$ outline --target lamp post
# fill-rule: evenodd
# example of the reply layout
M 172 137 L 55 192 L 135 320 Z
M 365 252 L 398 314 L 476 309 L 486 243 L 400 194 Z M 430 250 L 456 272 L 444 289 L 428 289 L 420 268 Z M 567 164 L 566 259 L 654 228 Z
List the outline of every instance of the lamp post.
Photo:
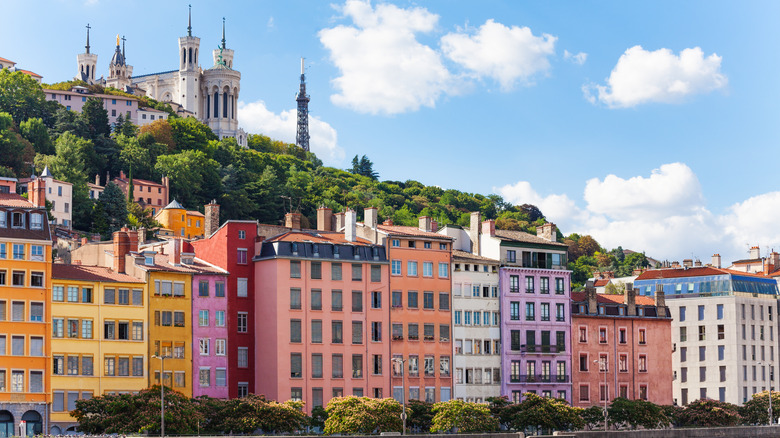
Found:
M 772 370 L 773 364 L 769 363 L 757 362 L 757 365 L 768 365 L 770 373 L 769 386 L 769 403 L 768 410 L 769 426 L 773 425 L 773 419 L 772 396 L 772 391 L 773 369 Z
M 161 361 L 160 381 L 161 385 L 161 431 L 161 438 L 165 437 L 165 422 L 164 417 L 165 413 L 164 404 L 164 360 L 170 358 L 169 356 L 155 355 L 151 357 L 160 359 Z
M 401 367 L 402 385 L 402 411 L 401 418 L 403 422 L 403 435 L 406 435 L 406 422 L 407 418 L 406 409 L 406 379 L 405 366 L 406 360 L 400 357 L 395 357 L 391 360 L 396 363 L 400 363 Z
M 608 399 L 607 378 L 607 356 L 602 359 L 594 360 L 594 363 L 599 364 L 601 368 L 603 364 L 604 378 L 604 406 L 603 410 L 604 414 L 604 421 L 605 433 L 608 429 L 608 416 L 607 403 Z

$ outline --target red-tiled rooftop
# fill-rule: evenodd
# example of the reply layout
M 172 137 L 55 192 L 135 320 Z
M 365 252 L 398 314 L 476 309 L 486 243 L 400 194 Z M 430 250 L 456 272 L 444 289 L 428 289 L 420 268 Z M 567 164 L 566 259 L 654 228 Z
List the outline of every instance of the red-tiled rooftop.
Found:
M 11 64 L 16 64 L 16 63 L 12 61 L 5 58 L 0 57 L 0 61 L 4 62 L 13 63 Z
M 597 279 L 594 283 L 594 287 L 603 287 L 607 285 L 609 283 L 610 279 Z
M 597 294 L 597 302 L 605 304 L 624 304 L 626 296 L 617 294 Z M 655 302 L 653 298 L 647 296 L 637 295 L 635 302 L 638 305 L 654 306 Z M 587 300 L 585 292 L 572 292 L 571 297 L 572 301 L 583 302 Z
M 169 255 L 161 254 L 157 253 L 154 257 L 154 265 L 151 266 L 141 263 L 135 266 L 141 269 L 149 271 L 165 271 L 185 273 L 197 273 L 197 271 L 185 265 L 176 266 L 170 263 L 169 262 Z
M 424 237 L 443 240 L 452 240 L 451 237 L 433 232 L 429 232 L 421 230 L 419 228 L 411 226 L 385 225 L 378 225 L 377 229 L 391 235 L 395 235 L 415 237 Z
M 454 261 L 463 260 L 469 260 L 474 261 L 483 262 L 487 264 L 498 264 L 499 262 L 498 260 L 492 259 L 478 255 L 469 252 L 458 250 L 453 250 L 452 253 Z
M 527 232 L 505 230 L 495 229 L 495 236 L 501 239 L 506 240 L 524 243 L 528 243 L 559 246 L 568 248 L 568 245 L 554 241 L 550 241 L 532 234 L 526 233 Z
M 17 194 L 13 193 L 0 193 L 0 206 L 16 208 L 38 208 L 27 199 Z
M 42 78 L 42 76 L 38 74 L 28 70 L 24 70 L 20 69 L 21 70 L 17 70 L 34 77 Z
M 143 281 L 131 276 L 122 273 L 118 273 L 105 267 L 56 263 L 52 265 L 52 278 L 55 279 L 111 282 L 134 283 L 144 283 Z
M 359 237 L 353 242 L 346 240 L 343 233 L 313 230 L 309 231 L 305 230 L 299 231 L 289 231 L 266 240 L 266 242 L 275 242 L 279 241 L 294 242 L 309 242 L 320 243 L 343 244 L 348 244 L 365 246 L 372 245 L 369 240 Z

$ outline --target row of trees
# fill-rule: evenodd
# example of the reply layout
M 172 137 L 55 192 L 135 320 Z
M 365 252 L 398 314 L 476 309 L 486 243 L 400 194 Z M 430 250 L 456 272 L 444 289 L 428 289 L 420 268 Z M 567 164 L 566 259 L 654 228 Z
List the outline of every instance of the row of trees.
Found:
M 166 432 L 173 435 L 202 434 L 248 434 L 255 433 L 282 434 L 318 431 L 328 435 L 369 434 L 402 430 L 402 406 L 393 399 L 377 399 L 351 396 L 332 398 L 325 408 L 314 408 L 311 418 L 304 413 L 302 401 L 276 402 L 254 395 L 236 399 L 225 400 L 202 397 L 190 399 L 166 387 Z M 526 393 L 521 403 L 512 403 L 505 397 L 490 398 L 483 404 L 453 400 L 433 404 L 411 399 L 407 405 L 407 426 L 412 433 L 443 433 L 455 431 L 462 433 L 489 432 L 504 430 L 542 432 L 604 428 L 604 407 L 577 408 L 569 406 L 565 401 Z M 615 399 L 608 405 L 608 428 L 613 429 L 653 429 L 673 427 L 709 427 L 767 424 L 769 395 L 766 391 L 755 395 L 742 407 L 712 400 L 697 400 L 684 407 L 662 406 L 640 400 Z M 155 386 L 137 394 L 105 395 L 78 401 L 72 415 L 77 419 L 81 431 L 90 434 L 112 434 L 160 433 L 160 386 Z M 780 393 L 773 392 L 773 402 L 780 406 Z

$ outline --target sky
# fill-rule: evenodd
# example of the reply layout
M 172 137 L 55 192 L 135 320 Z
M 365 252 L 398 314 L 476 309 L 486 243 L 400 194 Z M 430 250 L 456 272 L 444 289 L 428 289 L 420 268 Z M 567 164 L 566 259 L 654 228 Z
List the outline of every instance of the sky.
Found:
M 383 180 L 408 180 L 475 193 L 496 193 L 514 204 L 533 203 L 565 233 L 590 234 L 609 250 L 620 245 L 662 260 L 700 259 L 707 264 L 714 252 L 728 261 L 746 258 L 749 246 L 761 246 L 762 255 L 780 248 L 780 235 L 775 224 L 780 212 L 776 153 L 780 131 L 780 56 L 780 1 L 521 1 L 517 0 L 345 1 L 214 1 L 3 0 L 4 24 L 0 28 L 0 55 L 44 76 L 44 83 L 70 80 L 76 73 L 76 55 L 84 51 L 86 24 L 91 25 L 91 51 L 98 54 L 98 74 L 106 75 L 117 34 L 126 36 L 126 56 L 136 75 L 176 69 L 178 36 L 186 35 L 187 5 L 191 3 L 193 34 L 201 38 L 201 53 L 218 47 L 225 17 L 227 47 L 235 50 L 234 68 L 242 73 L 239 120 L 243 129 L 293 143 L 301 57 L 305 58 L 312 149 L 327 165 L 347 169 L 353 156 L 367 154 Z M 201 56 L 202 68 L 212 67 L 211 57 Z

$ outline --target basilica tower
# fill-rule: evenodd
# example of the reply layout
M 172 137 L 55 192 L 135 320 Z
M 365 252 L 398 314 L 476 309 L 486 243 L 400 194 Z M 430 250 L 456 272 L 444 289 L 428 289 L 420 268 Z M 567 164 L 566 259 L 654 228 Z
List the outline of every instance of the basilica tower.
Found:
M 226 137 L 236 137 L 237 141 L 242 144 L 243 136 L 239 134 L 237 112 L 238 97 L 240 89 L 240 72 L 233 70 L 233 50 L 227 48 L 225 40 L 225 22 L 223 17 L 223 37 L 220 46 L 214 52 L 214 66 L 203 72 L 201 90 L 205 97 L 204 106 L 204 115 L 203 120 L 220 139 Z
M 125 38 L 121 37 L 122 45 L 120 49 L 120 38 L 117 34 L 116 41 L 116 49 L 109 66 L 109 75 L 105 85 L 124 91 L 126 87 L 130 85 L 133 67 L 126 63 L 124 41 L 125 43 Z
M 95 72 L 98 56 L 97 54 L 90 53 L 90 44 L 89 33 L 90 27 L 88 23 L 87 27 L 87 35 L 86 40 L 85 53 L 79 54 L 77 56 L 78 72 L 75 78 L 91 84 L 95 83 Z
M 201 118 L 201 112 L 199 106 L 199 91 L 198 77 L 200 76 L 199 53 L 200 38 L 196 37 L 192 35 L 191 17 L 191 5 L 188 16 L 187 36 L 179 37 L 179 73 L 181 80 L 178 84 L 180 88 L 179 92 L 174 101 L 178 101 L 186 110 L 192 112 L 196 118 Z

